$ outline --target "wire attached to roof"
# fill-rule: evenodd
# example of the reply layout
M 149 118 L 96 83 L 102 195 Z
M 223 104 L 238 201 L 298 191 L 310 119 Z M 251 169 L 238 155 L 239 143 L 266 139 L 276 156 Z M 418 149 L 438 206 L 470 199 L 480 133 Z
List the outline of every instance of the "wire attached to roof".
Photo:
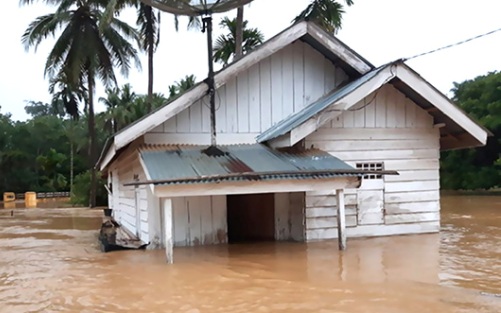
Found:
M 497 29 L 493 30 L 486 33 L 481 34 L 461 41 L 451 44 L 435 49 L 426 52 L 420 53 L 410 57 L 402 59 L 404 61 L 410 60 L 416 58 L 426 55 L 450 48 L 461 45 L 468 42 L 487 36 L 495 33 L 499 31 L 501 31 L 501 27 Z

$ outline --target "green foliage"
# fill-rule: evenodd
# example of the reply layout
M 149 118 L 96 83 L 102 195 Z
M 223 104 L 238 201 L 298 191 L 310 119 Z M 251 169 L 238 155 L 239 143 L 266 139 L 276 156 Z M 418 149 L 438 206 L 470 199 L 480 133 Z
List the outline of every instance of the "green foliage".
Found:
M 90 187 L 91 179 L 91 175 L 90 171 L 85 171 L 75 177 L 73 193 L 71 199 L 71 203 L 75 205 L 85 205 L 89 204 Z M 96 196 L 96 205 L 101 206 L 107 206 L 107 192 L 104 186 L 106 183 L 99 172 L 97 175 L 97 187 L 98 185 Z
M 176 81 L 172 86 L 171 84 L 168 88 L 169 92 L 169 96 L 168 100 L 172 100 L 190 89 L 195 86 L 196 82 L 196 77 L 193 75 L 187 75 L 179 81 Z
M 501 92 L 501 72 L 492 72 L 486 75 L 479 76 L 474 79 L 454 84 L 453 93 L 453 99 L 459 106 L 492 132 L 494 136 L 488 138 L 487 145 L 481 148 L 464 150 L 443 152 L 441 156 L 441 184 L 443 189 L 456 189 L 469 190 L 497 188 L 501 186 Z
M 28 101 L 28 103 L 25 107 L 25 112 L 33 117 L 38 117 L 43 116 L 54 115 L 63 118 L 66 114 L 65 108 L 62 102 L 56 100 L 51 103 L 45 103 L 38 101 Z
M 50 148 L 46 154 L 36 156 L 36 162 L 40 169 L 45 174 L 40 175 L 41 185 L 46 188 L 46 191 L 55 191 L 65 189 L 67 186 L 67 181 L 64 175 L 59 172 L 67 159 L 66 155 L 58 152 L 54 149 Z
M 229 32 L 226 34 L 220 35 L 216 40 L 214 47 L 214 61 L 219 62 L 226 66 L 234 57 L 236 49 L 236 41 L 237 23 L 236 18 L 230 20 L 230 19 L 226 17 L 220 22 L 220 26 Z M 248 21 L 243 21 L 242 51 L 244 54 L 249 52 L 264 42 L 264 35 L 256 28 L 248 28 Z
M 312 0 L 311 3 L 291 22 L 295 23 L 299 22 L 303 20 L 312 21 L 328 32 L 330 33 L 334 33 L 341 28 L 342 24 L 342 16 L 345 12 L 342 4 L 335 0 Z M 353 5 L 353 0 L 345 0 L 344 2 L 349 6 Z
M 148 97 L 145 95 L 138 95 L 133 92 L 132 88 L 128 83 L 119 88 L 110 88 L 106 89 L 106 97 L 99 98 L 99 101 L 104 104 L 107 110 L 98 117 L 104 119 L 104 128 L 109 134 L 113 134 L 147 114 L 153 110 L 163 105 L 168 101 L 160 94 L 153 94 L 151 103 L 148 103 Z

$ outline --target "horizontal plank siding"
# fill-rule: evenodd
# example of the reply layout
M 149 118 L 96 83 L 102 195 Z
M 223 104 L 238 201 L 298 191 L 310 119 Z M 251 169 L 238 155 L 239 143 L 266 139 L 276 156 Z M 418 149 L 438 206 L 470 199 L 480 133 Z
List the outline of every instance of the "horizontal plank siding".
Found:
M 385 170 L 396 170 L 400 175 L 387 175 L 378 180 L 363 180 L 360 190 L 348 190 L 345 196 L 347 221 L 350 220 L 348 236 L 371 236 L 375 235 L 429 232 L 439 230 L 436 226 L 439 222 L 439 188 L 439 129 L 433 127 L 433 121 L 430 115 L 391 86 L 387 84 L 354 106 L 354 111 L 344 113 L 336 120 L 325 124 L 305 139 L 305 146 L 324 150 L 353 166 L 362 163 L 383 162 Z M 307 240 L 331 239 L 337 237 L 335 219 L 331 218 L 337 214 L 335 194 L 331 191 L 317 191 L 312 193 L 306 193 L 306 230 Z M 374 217 L 369 224 L 366 218 L 367 212 L 373 212 Z M 418 226 L 406 226 L 413 223 Z
M 394 214 L 385 216 L 385 224 L 389 225 L 394 224 L 414 223 L 419 222 L 431 222 L 440 220 L 440 214 L 437 210 L 436 212 L 415 213 L 399 214 Z
M 385 204 L 385 209 L 386 215 L 398 214 L 405 213 L 411 213 L 434 212 L 440 212 L 440 201 L 421 201 L 419 202 L 392 203 Z
M 385 192 L 384 198 L 385 204 L 399 203 L 412 202 L 435 201 L 440 201 L 440 194 L 439 190 L 433 190 L 431 191 L 422 191 L 400 192 Z
M 346 231 L 349 238 L 366 237 L 388 236 L 397 235 L 413 234 L 434 233 L 440 230 L 440 221 L 434 221 L 432 222 L 411 223 L 387 225 L 365 225 L 354 227 L 347 227 Z M 314 229 L 306 231 L 307 241 L 314 241 L 330 239 L 336 239 L 338 236 L 337 228 L 324 228 L 322 229 Z

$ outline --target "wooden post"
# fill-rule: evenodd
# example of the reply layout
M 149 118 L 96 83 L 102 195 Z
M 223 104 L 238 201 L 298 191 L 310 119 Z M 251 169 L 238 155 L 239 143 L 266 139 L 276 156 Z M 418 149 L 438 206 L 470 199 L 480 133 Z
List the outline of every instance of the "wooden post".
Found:
M 345 211 L 345 207 L 344 190 L 342 189 L 338 189 L 337 191 L 336 189 L 337 205 L 337 217 L 338 235 L 339 249 L 341 250 L 345 250 L 346 248 L 346 232 Z
M 172 199 L 168 198 L 164 200 L 164 215 L 165 237 L 165 245 L 167 262 L 172 265 L 173 261 L 173 216 Z

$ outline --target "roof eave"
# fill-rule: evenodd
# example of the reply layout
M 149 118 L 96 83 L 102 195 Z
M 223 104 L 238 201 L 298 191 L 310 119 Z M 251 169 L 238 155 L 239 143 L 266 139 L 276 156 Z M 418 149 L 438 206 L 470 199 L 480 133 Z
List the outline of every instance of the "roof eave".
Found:
M 491 132 L 471 117 L 446 96 L 432 85 L 406 64 L 400 61 L 398 62 L 397 75 L 398 79 L 419 95 L 459 127 L 468 135 L 464 136 L 458 136 L 458 140 L 464 140 L 465 142 L 463 146 L 467 147 L 474 146 L 482 146 L 486 144 L 488 136 L 492 136 Z M 472 136 L 473 140 L 467 138 Z

